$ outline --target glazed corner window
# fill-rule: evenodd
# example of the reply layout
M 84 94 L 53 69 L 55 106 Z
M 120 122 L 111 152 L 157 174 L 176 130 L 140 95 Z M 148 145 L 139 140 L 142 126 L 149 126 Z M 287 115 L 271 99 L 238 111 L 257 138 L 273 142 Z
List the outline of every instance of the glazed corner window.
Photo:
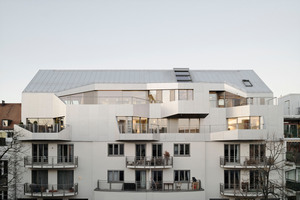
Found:
M 123 156 L 124 154 L 124 144 L 108 144 L 108 156 Z
M 247 117 L 229 118 L 227 120 L 227 124 L 228 130 L 243 129 L 261 129 L 260 123 L 261 119 L 261 117 L 257 116 L 250 116 L 252 117 Z
M 188 182 L 190 179 L 190 170 L 174 170 L 174 181 L 177 182 Z
M 175 90 L 170 90 L 170 101 L 175 101 Z
M 163 99 L 163 95 L 162 97 L 163 93 L 162 90 L 150 90 L 149 93 L 148 98 L 149 96 L 149 102 L 152 103 L 162 103 Z
M 190 144 L 174 144 L 174 156 L 189 156 L 190 154 Z
M 2 122 L 2 126 L 5 127 L 9 126 L 9 120 L 3 119 Z
M 253 86 L 251 82 L 249 80 L 243 79 L 245 80 L 242 80 L 244 85 L 247 87 L 252 87 Z
M 109 170 L 108 173 L 108 182 L 123 182 L 124 180 L 124 171 L 114 170 Z
M 178 100 L 193 100 L 193 90 L 189 89 L 185 89 L 181 90 L 178 90 Z

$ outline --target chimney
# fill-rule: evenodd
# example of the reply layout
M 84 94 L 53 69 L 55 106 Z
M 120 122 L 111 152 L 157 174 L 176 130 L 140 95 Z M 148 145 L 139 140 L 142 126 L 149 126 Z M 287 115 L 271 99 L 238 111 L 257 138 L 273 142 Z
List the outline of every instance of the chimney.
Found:
M 2 106 L 6 105 L 5 104 L 5 101 L 3 99 L 2 101 Z

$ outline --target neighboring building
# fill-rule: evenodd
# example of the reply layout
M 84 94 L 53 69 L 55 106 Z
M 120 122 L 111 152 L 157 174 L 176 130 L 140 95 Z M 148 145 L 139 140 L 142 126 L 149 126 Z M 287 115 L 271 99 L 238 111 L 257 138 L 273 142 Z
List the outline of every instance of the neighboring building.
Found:
M 278 103 L 283 108 L 284 112 L 284 134 L 286 142 L 286 152 L 287 150 L 286 158 L 288 162 L 286 166 L 290 166 L 286 172 L 286 186 L 288 190 L 289 199 L 296 199 L 296 193 L 300 191 L 300 94 L 289 94 L 279 98 Z
M 16 131 L 21 131 L 23 144 L 27 150 L 24 164 L 26 171 L 23 176 L 24 184 L 24 193 L 21 198 L 36 199 L 47 199 L 55 197 L 59 199 L 87 199 L 91 200 L 106 199 L 183 199 L 187 200 L 228 199 L 244 198 L 253 199 L 261 199 L 258 169 L 263 168 L 269 154 L 263 142 L 271 136 L 278 139 L 283 137 L 282 111 L 273 102 L 273 93 L 253 70 L 191 70 L 185 68 L 169 70 L 40 70 L 24 90 L 22 96 L 22 119 L 24 126 L 16 126 Z M 280 178 L 273 175 L 275 179 Z
M 6 103 L 2 99 L 2 103 L 0 105 L 0 160 L 0 200 L 8 199 L 8 181 L 10 180 L 9 169 L 10 152 L 9 151 L 6 153 L 7 146 L 12 142 L 12 138 L 14 133 L 14 124 L 19 124 L 21 120 L 21 104 L 10 103 Z

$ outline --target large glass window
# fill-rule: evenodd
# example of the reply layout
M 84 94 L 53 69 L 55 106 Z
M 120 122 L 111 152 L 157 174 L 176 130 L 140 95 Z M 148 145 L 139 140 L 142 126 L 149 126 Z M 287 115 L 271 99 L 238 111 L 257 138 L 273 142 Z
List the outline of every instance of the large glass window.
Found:
M 224 154 L 225 162 L 237 163 L 240 162 L 240 145 L 238 144 L 225 144 L 224 147 Z
M 74 171 L 72 170 L 58 170 L 57 176 L 58 184 L 58 189 L 71 190 L 73 190 L 74 184 Z
M 69 162 L 74 162 L 74 145 L 72 144 L 58 144 L 58 163 Z
M 150 90 L 149 93 L 149 99 L 150 103 L 162 103 L 163 101 L 163 94 L 162 90 Z
M 261 127 L 260 125 L 261 117 L 257 116 L 250 116 L 252 117 L 246 116 L 248 117 L 229 118 L 227 120 L 228 126 L 228 130 L 243 129 L 260 129 Z
M 199 133 L 200 129 L 200 119 L 198 118 L 179 118 L 178 121 L 178 132 L 181 133 Z
M 124 144 L 108 144 L 108 155 L 111 156 L 123 156 L 124 154 Z
M 32 150 L 33 162 L 43 163 L 47 163 L 48 161 L 48 144 L 32 144 Z
M 225 189 L 239 189 L 240 181 L 240 170 L 224 170 L 224 183 Z
M 250 161 L 255 161 L 255 163 L 259 162 L 263 162 L 265 161 L 265 157 L 266 145 L 264 144 L 250 144 Z
M 122 170 L 109 170 L 108 173 L 108 182 L 123 182 L 124 180 L 124 171 Z
M 174 156 L 189 156 L 190 154 L 190 144 L 174 144 Z
M 258 190 L 262 189 L 262 187 L 264 184 L 264 176 L 262 171 L 254 170 L 250 170 L 250 189 L 254 190 Z
M 174 170 L 174 181 L 177 182 L 189 182 L 190 180 L 190 170 Z

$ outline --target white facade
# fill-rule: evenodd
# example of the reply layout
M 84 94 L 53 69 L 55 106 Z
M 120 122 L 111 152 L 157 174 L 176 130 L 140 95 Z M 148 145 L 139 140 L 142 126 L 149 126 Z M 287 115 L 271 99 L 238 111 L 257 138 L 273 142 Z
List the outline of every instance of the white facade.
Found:
M 47 199 L 54 197 L 60 199 L 180 199 L 206 199 L 231 198 L 245 196 L 242 185 L 247 183 L 249 188 L 254 187 L 250 177 L 255 167 L 251 167 L 250 158 L 264 159 L 268 152 L 261 158 L 253 152 L 256 147 L 260 149 L 260 144 L 271 136 L 277 139 L 283 138 L 282 112 L 277 105 L 273 105 L 273 94 L 253 71 L 210 71 L 205 71 L 207 79 L 199 75 L 202 71 L 189 71 L 192 82 L 177 82 L 174 70 L 156 70 L 154 74 L 160 77 L 146 83 L 152 72 L 144 74 L 143 70 L 129 71 L 123 74 L 118 71 L 108 71 L 94 70 L 95 77 L 92 84 L 87 76 L 92 76 L 93 71 L 46 71 L 38 73 L 24 91 L 22 98 L 22 122 L 27 125 L 15 129 L 23 133 L 21 139 L 26 147 L 26 157 L 24 163 L 26 170 L 23 179 L 25 186 L 25 191 L 21 198 Z M 102 72 L 109 73 L 108 77 L 101 76 Z M 169 152 L 170 156 L 166 158 L 165 151 Z M 253 195 L 249 189 L 246 195 Z M 247 85 L 248 80 L 252 86 Z

